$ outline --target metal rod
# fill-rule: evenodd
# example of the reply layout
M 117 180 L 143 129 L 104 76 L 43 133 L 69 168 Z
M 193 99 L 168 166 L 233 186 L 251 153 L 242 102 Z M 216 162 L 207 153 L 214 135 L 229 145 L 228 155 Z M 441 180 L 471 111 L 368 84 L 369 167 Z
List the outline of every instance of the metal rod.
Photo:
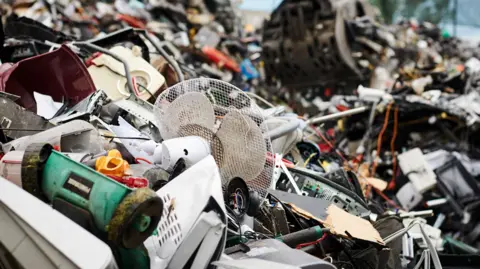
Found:
M 415 265 L 414 269 L 420 269 L 421 266 L 423 261 L 424 261 L 427 249 L 426 251 L 425 249 L 422 253 L 420 258 L 416 265 Z
M 448 202 L 448 199 L 444 198 L 440 198 L 438 199 L 430 200 L 426 202 L 427 207 L 433 207 L 442 205 Z
M 294 131 L 299 127 L 300 123 L 298 119 L 294 118 L 286 118 L 287 122 L 288 123 L 283 124 L 278 127 L 274 129 L 269 131 L 266 135 L 266 137 L 269 137 L 272 141 L 279 138 L 284 136 Z
M 408 218 L 425 217 L 429 217 L 434 215 L 433 210 L 425 210 L 423 211 L 415 211 L 404 213 L 399 214 L 399 217 L 402 218 Z M 395 215 L 397 214 L 392 212 L 391 215 Z
M 368 106 L 362 106 L 364 107 L 360 107 L 341 112 L 328 115 L 322 116 L 315 118 L 309 119 L 306 123 L 310 125 L 311 124 L 316 124 L 328 121 L 334 120 L 340 118 L 357 114 L 359 114 L 368 110 Z
M 426 243 L 430 253 L 432 257 L 432 259 L 436 269 L 441 269 L 442 267 L 437 253 L 435 247 L 426 233 L 422 225 L 424 224 L 419 221 L 420 220 L 414 220 L 409 226 L 400 230 L 399 230 L 388 236 L 383 239 L 384 243 L 387 244 L 399 237 L 404 235 L 405 234 L 412 228 L 416 225 L 419 225 L 420 230 L 423 236 L 423 238 Z

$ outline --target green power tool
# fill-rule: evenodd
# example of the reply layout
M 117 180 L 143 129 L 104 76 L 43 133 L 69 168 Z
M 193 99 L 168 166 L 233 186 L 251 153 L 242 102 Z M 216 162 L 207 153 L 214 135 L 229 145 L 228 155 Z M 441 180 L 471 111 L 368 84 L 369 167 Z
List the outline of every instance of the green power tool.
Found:
M 111 246 L 128 249 L 137 248 L 152 234 L 157 227 L 163 212 L 163 203 L 153 190 L 147 188 L 131 189 L 60 153 L 53 150 L 52 146 L 48 144 L 32 144 L 25 151 L 22 162 L 21 172 L 23 188 L 35 196 L 51 204 L 54 208 L 94 234 L 108 242 Z

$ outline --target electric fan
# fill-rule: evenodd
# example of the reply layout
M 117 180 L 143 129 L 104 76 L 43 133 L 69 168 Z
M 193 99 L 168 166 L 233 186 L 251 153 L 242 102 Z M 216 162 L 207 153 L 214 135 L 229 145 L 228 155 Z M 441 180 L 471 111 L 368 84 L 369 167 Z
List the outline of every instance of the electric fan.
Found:
M 192 261 L 190 268 L 206 268 L 211 262 L 219 259 L 224 249 L 226 238 L 227 215 L 224 199 L 224 195 L 235 202 L 233 208 L 245 206 L 244 211 L 249 209 L 247 202 L 253 190 L 263 199 L 271 183 L 274 161 L 272 157 L 271 144 L 260 109 L 240 90 L 222 81 L 202 78 L 182 82 L 168 89 L 159 96 L 155 105 L 154 112 L 162 138 L 161 165 L 165 165 L 165 160 L 178 160 L 169 155 L 182 152 L 187 160 L 193 155 L 205 152 L 205 146 L 209 147 L 209 154 L 202 160 L 193 164 L 157 191 L 157 195 L 164 201 L 164 216 L 158 226 L 157 232 L 145 241 L 144 245 L 148 252 L 151 268 L 184 268 L 187 262 Z M 195 137 L 199 139 L 184 139 L 185 143 L 176 143 L 166 146 L 169 142 L 188 137 Z M 198 141 L 198 148 L 191 145 L 191 141 Z
M 274 164 L 271 143 L 261 109 L 241 90 L 223 81 L 205 78 L 198 78 L 179 83 L 163 92 L 156 101 L 154 111 L 158 124 L 161 136 L 165 140 L 181 137 L 194 136 L 200 137 L 207 141 L 210 146 L 210 151 L 219 168 L 224 191 L 232 188 L 227 185 L 233 181 L 243 180 L 249 189 L 235 188 L 233 196 L 239 195 L 238 199 L 233 199 L 237 202 L 248 201 L 248 191 L 256 191 L 262 199 L 267 194 L 266 190 L 270 187 Z M 249 205 L 238 205 L 243 208 Z

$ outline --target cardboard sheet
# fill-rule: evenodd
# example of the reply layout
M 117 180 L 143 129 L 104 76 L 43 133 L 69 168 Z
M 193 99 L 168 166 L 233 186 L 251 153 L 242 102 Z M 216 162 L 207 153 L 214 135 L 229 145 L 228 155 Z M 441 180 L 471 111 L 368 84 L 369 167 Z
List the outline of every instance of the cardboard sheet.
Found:
M 359 217 L 352 215 L 332 204 L 328 207 L 327 211 L 328 215 L 326 219 L 323 224 L 327 227 L 331 229 L 331 233 L 344 237 L 352 237 L 354 238 L 368 241 L 382 245 L 385 245 L 379 233 L 373 226 L 370 222 Z
M 313 219 L 319 222 L 319 223 L 323 223 L 324 222 L 320 219 L 314 216 L 308 212 L 298 207 L 291 203 L 285 203 L 290 206 L 292 211 L 297 214 L 305 218 L 306 219 Z
M 366 180 L 368 183 L 370 185 L 376 189 L 382 191 L 382 192 L 387 188 L 388 184 L 386 181 L 377 178 L 371 177 L 367 177 Z

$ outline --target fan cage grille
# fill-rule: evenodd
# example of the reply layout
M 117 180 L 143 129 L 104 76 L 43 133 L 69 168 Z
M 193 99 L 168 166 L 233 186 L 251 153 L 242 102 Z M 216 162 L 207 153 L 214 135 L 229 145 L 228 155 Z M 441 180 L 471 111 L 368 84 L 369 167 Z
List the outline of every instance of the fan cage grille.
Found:
M 205 78 L 198 78 L 176 84 L 160 94 L 155 104 L 154 110 L 161 136 L 164 140 L 168 139 L 195 135 L 206 139 L 210 144 L 212 154 L 219 167 L 224 189 L 233 176 L 224 169 L 225 162 L 234 162 L 236 169 L 249 172 L 250 167 L 259 166 L 257 159 L 248 157 L 248 152 L 267 151 L 264 160 L 263 169 L 252 178 L 243 178 L 250 189 L 258 192 L 260 196 L 265 197 L 272 180 L 274 161 L 270 139 L 266 134 L 268 130 L 263 117 L 261 109 L 251 99 L 248 95 L 236 87 L 223 81 Z M 259 139 L 254 139 L 246 134 L 244 139 L 238 137 L 241 133 L 233 129 L 228 131 L 232 134 L 222 141 L 217 137 L 216 133 L 223 123 L 223 118 L 229 113 L 235 114 L 239 113 L 244 120 L 244 126 L 235 126 L 243 130 L 255 127 L 246 123 L 255 124 L 261 131 L 263 137 Z M 213 127 L 208 124 L 211 116 L 204 104 L 195 101 L 206 98 L 188 98 L 188 107 L 183 107 L 177 110 L 168 109 L 174 100 L 188 93 L 200 93 L 207 97 L 213 109 L 215 117 Z M 234 159 L 224 156 L 224 147 L 233 147 L 238 152 Z M 243 143 L 229 143 L 234 140 L 238 142 L 243 140 Z M 246 146 L 248 150 L 241 150 Z

